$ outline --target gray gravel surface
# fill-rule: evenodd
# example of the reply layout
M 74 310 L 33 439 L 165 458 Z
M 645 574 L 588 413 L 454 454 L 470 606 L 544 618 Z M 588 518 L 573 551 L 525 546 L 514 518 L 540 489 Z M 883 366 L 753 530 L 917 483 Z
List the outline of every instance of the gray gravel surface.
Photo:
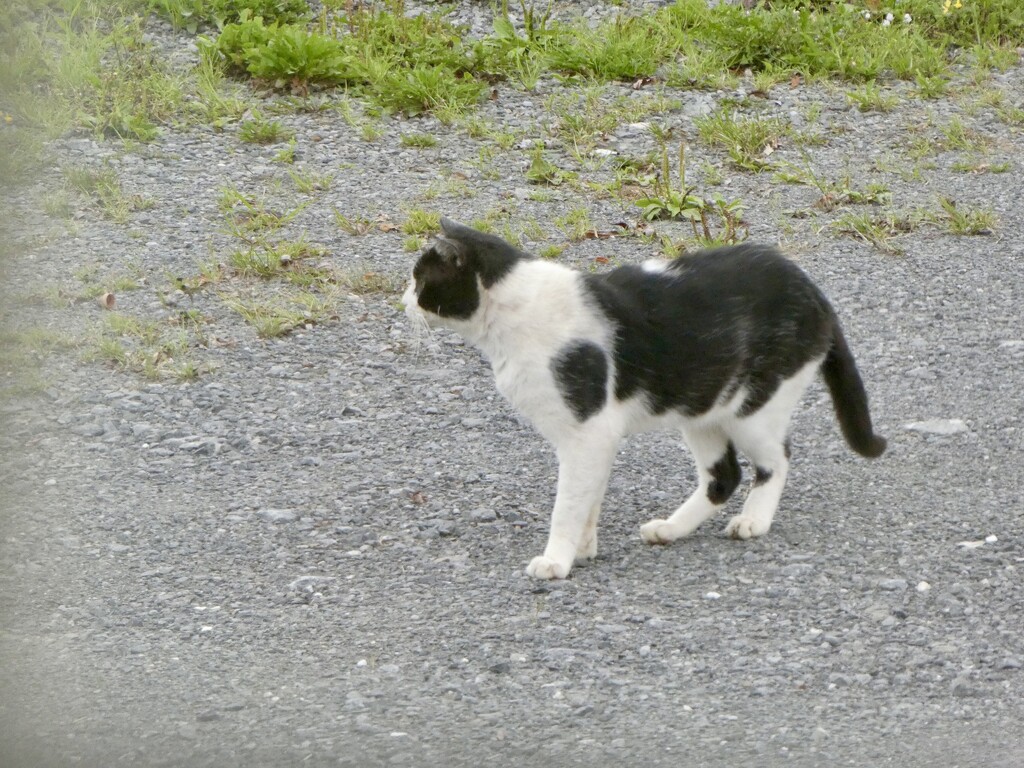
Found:
M 383 138 L 368 143 L 332 110 L 281 115 L 297 136 L 297 170 L 335 174 L 328 191 L 303 197 L 273 157 L 281 148 L 240 143 L 236 127 L 168 129 L 152 144 L 129 147 L 76 135 L 54 143 L 55 166 L 114 167 L 126 190 L 154 201 L 121 226 L 81 202 L 69 223 L 42 215 L 39 201 L 60 185 L 56 171 L 11 195 L 6 236 L 19 245 L 4 265 L 4 306 L 22 307 L 11 324 L 41 326 L 86 340 L 104 313 L 92 301 L 61 307 L 25 300 L 45 286 L 74 284 L 72 271 L 84 264 L 141 275 L 142 290 L 118 293 L 118 311 L 156 319 L 193 306 L 211 318 L 212 344 L 196 353 L 207 370 L 196 382 L 150 381 L 65 353 L 43 358 L 44 390 L 4 401 L 0 549 L 0 762 L 5 766 L 523 765 L 1018 766 L 1024 764 L 1024 519 L 1021 405 L 1024 388 L 1024 135 L 973 100 L 966 74 L 939 103 L 912 99 L 912 86 L 894 85 L 900 105 L 885 115 L 851 110 L 841 89 L 776 87 L 758 108 L 829 136 L 805 150 L 784 141 L 771 160 L 810 164 L 822 178 L 886 183 L 898 209 L 935 205 L 940 193 L 999 216 L 991 236 L 954 236 L 935 224 L 896 238 L 902 254 L 886 254 L 828 228 L 837 215 L 812 209 L 819 191 L 737 171 L 697 140 L 691 119 L 737 93 L 669 92 L 681 105 L 649 119 L 688 135 L 693 160 L 721 168 L 724 194 L 744 200 L 752 238 L 780 242 L 832 296 L 847 329 L 890 451 L 875 463 L 856 458 L 840 440 L 823 387 L 812 387 L 794 425 L 794 466 L 780 512 L 768 537 L 740 544 L 720 536 L 720 520 L 668 548 L 641 544 L 638 524 L 669 511 L 690 491 L 692 463 L 670 434 L 636 437 L 621 452 L 607 496 L 599 557 L 564 582 L 534 583 L 522 569 L 544 544 L 556 473 L 552 452 L 497 395 L 485 360 L 452 335 L 416 337 L 389 292 L 345 296 L 336 320 L 263 341 L 212 290 L 160 300 L 169 280 L 234 247 L 216 200 L 223 185 L 262 190 L 281 205 L 308 204 L 285 231 L 326 246 L 326 264 L 404 279 L 413 259 L 394 230 L 350 236 L 335 226 L 332 210 L 401 222 L 407 208 L 426 207 L 466 221 L 503 206 L 512 226 L 533 216 L 543 232 L 524 239 L 527 249 L 564 241 L 554 219 L 582 205 L 600 230 L 636 220 L 636 210 L 615 198 L 558 187 L 547 201 L 531 200 L 524 151 L 496 152 L 489 164 L 479 163 L 480 141 L 430 118 L 382 120 Z M 549 143 L 558 165 L 607 181 L 610 170 L 580 164 L 546 127 L 545 99 L 574 87 L 543 79 L 534 94 L 502 85 L 480 113 L 494 124 Z M 912 129 L 934 137 L 954 114 L 991 141 L 984 161 L 1010 163 L 1006 174 L 955 172 L 965 154 L 939 149 L 916 177 L 907 150 Z M 573 242 L 560 258 L 584 268 L 643 260 L 657 249 L 637 238 Z M 624 126 L 599 147 L 639 155 L 656 145 L 644 127 Z M 186 66 L 194 55 L 190 36 L 152 22 L 152 40 Z M 1020 105 L 1024 65 L 987 83 Z M 434 149 L 401 148 L 398 137 L 413 130 L 438 136 Z M 453 13 L 484 30 L 485 4 L 459 3 Z M 422 197 L 434 184 L 455 179 L 471 192 Z M 611 85 L 606 98 L 645 95 Z

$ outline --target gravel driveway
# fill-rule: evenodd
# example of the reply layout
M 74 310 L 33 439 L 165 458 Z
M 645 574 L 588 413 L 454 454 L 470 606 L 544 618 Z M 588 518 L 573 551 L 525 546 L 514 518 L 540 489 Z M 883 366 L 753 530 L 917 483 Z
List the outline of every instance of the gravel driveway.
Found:
M 404 320 L 396 292 L 415 259 L 394 229 L 416 207 L 465 221 L 538 222 L 524 248 L 569 243 L 559 259 L 586 269 L 650 259 L 660 247 L 648 237 L 568 238 L 555 220 L 581 206 L 601 233 L 642 228 L 636 208 L 613 196 L 567 184 L 539 189 L 524 176 L 534 140 L 547 140 L 552 159 L 586 181 L 612 178 L 603 151 L 577 159 L 547 132 L 549 99 L 574 87 L 543 78 L 534 94 L 500 84 L 479 114 L 518 138 L 509 152 L 432 118 L 380 120 L 381 137 L 370 142 L 333 110 L 287 111 L 275 117 L 296 134 L 294 166 L 273 162 L 284 146 L 241 143 L 236 126 L 166 129 L 155 142 L 129 147 L 79 134 L 53 143 L 54 170 L 9 197 L 3 291 L 10 328 L 40 327 L 77 339 L 72 348 L 41 357 L 42 387 L 4 399 L 0 549 L 0 764 L 12 766 L 560 765 L 1024 766 L 1024 431 L 1024 132 L 980 104 L 965 69 L 943 101 L 914 100 L 911 85 L 893 84 L 893 110 L 862 113 L 835 86 L 777 86 L 755 107 L 828 139 L 805 149 L 783 140 L 770 159 L 858 186 L 883 182 L 896 210 L 939 209 L 940 195 L 998 217 L 988 236 L 953 235 L 939 217 L 892 237 L 890 253 L 832 226 L 851 207 L 823 210 L 818 187 L 740 171 L 696 138 L 692 119 L 748 92 L 665 91 L 680 104 L 603 136 L 597 148 L 635 157 L 657 146 L 646 124 L 657 123 L 687 137 L 695 180 L 718 168 L 723 195 L 744 201 L 751 238 L 780 243 L 834 299 L 870 394 L 876 425 L 891 447 L 877 462 L 858 459 L 842 442 L 823 386 L 813 386 L 794 421 L 791 477 L 772 531 L 763 539 L 737 543 L 720 535 L 725 516 L 669 547 L 644 546 L 638 524 L 673 509 L 691 489 L 691 459 L 668 433 L 632 438 L 620 453 L 606 499 L 599 557 L 563 582 L 532 582 L 523 567 L 543 549 L 557 468 L 549 447 L 496 395 L 487 362 L 451 334 L 418 337 Z M 274 296 L 280 283 L 233 277 L 194 293 L 174 287 L 238 245 L 219 202 L 225 185 L 263 193 L 274 206 L 304 206 L 281 232 L 322 246 L 321 264 L 383 281 L 377 290 L 344 291 L 330 317 L 265 340 L 230 307 L 227 296 Z M 139 289 L 116 291 L 116 312 L 165 324 L 193 309 L 205 323 L 196 381 L 156 380 L 86 359 L 108 313 L 93 300 L 43 301 L 128 273 Z M 67 220 L 42 212 L 67 166 L 115 170 L 125 192 L 150 201 L 119 224 L 76 197 Z M 152 22 L 153 42 L 184 66 L 196 58 L 192 35 Z M 942 146 L 940 130 L 954 117 L 985 141 L 983 158 Z M 987 82 L 1021 107 L 1024 64 Z M 331 177 L 327 189 L 305 194 L 289 182 L 288 169 Z M 909 157 L 910 136 L 939 137 L 925 162 Z M 373 222 L 365 235 L 339 229 L 334 210 Z M 486 5 L 463 3 L 453 12 L 476 26 L 487 21 Z M 436 147 L 402 146 L 399 138 L 411 132 L 436 135 Z M 623 83 L 608 87 L 603 99 L 644 97 Z

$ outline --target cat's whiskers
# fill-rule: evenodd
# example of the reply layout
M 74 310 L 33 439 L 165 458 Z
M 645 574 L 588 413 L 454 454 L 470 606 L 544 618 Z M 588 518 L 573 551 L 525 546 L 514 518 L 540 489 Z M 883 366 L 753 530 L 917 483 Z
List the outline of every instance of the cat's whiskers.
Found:
M 433 336 L 433 331 L 423 313 L 419 311 L 406 312 L 411 324 L 411 347 L 412 351 L 418 354 L 422 351 L 424 340 Z

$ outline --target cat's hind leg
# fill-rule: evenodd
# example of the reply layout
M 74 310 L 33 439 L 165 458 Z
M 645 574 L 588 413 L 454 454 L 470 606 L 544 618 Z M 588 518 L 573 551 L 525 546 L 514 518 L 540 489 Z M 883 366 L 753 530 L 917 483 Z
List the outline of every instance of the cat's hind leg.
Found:
M 783 491 L 788 473 L 789 463 L 785 446 L 781 440 L 773 443 L 760 442 L 754 445 L 741 443 L 741 451 L 754 463 L 755 477 L 741 513 L 731 518 L 723 532 L 731 538 L 743 540 L 764 535 L 769 531 Z
M 690 428 L 683 431 L 683 436 L 693 455 L 698 474 L 698 488 L 668 519 L 655 519 L 641 526 L 641 536 L 648 544 L 665 544 L 690 534 L 702 523 L 716 513 L 725 504 L 740 482 L 741 473 L 734 446 L 728 439 L 724 431 L 717 427 L 699 429 Z
M 766 534 L 771 527 L 786 481 L 789 465 L 789 453 L 787 434 L 793 411 L 817 371 L 820 361 L 812 361 L 790 378 L 782 383 L 772 396 L 760 409 L 749 415 L 739 417 L 729 425 L 729 435 L 737 447 L 754 465 L 755 478 L 741 513 L 733 517 L 725 527 L 724 533 L 731 538 L 746 539 Z

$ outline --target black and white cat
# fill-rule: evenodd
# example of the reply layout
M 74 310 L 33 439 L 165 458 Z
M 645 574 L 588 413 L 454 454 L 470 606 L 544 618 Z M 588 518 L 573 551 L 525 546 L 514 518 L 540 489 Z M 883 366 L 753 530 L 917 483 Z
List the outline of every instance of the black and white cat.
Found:
M 626 434 L 662 428 L 678 429 L 694 455 L 700 486 L 669 518 L 651 520 L 639 528 L 644 541 L 660 545 L 690 534 L 724 505 L 742 479 L 736 451 L 746 454 L 756 473 L 742 512 L 729 520 L 724 533 L 741 540 L 768 533 L 787 477 L 789 448 L 786 435 L 793 410 L 819 369 L 831 393 L 841 430 L 852 449 L 867 458 L 882 455 L 887 443 L 873 432 L 865 390 L 833 308 L 804 272 L 772 248 L 750 245 L 716 248 L 671 261 L 621 267 L 604 274 L 584 274 L 550 262 L 536 260 L 497 237 L 442 219 L 442 235 L 419 257 L 403 299 L 408 316 L 423 325 L 450 328 L 483 351 L 492 364 L 498 390 L 555 446 L 560 466 L 548 545 L 527 567 L 528 574 L 541 579 L 566 578 L 575 560 L 592 558 L 597 552 L 596 526 L 616 448 Z

